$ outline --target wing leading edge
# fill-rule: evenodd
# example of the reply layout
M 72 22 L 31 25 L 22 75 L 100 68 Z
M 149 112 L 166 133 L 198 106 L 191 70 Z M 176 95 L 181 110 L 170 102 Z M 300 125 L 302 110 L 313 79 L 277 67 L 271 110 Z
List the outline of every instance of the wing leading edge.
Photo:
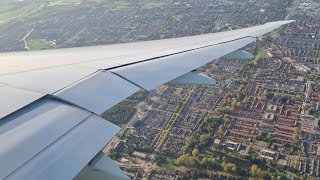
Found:
M 255 41 L 257 37 L 293 21 L 277 21 L 258 26 L 226 32 L 196 36 L 116 45 L 40 51 L 36 52 L 0 53 L 0 120 L 0 162 L 1 166 L 0 173 L 0 179 L 60 179 L 70 179 L 76 176 L 114 135 L 119 131 L 118 127 L 99 117 L 103 112 L 142 88 L 149 90 L 179 77 L 214 60 L 237 50 Z

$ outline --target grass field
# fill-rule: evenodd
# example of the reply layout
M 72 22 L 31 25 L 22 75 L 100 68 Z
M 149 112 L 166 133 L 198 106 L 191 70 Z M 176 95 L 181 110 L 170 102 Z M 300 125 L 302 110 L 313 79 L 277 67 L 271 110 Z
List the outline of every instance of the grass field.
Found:
M 183 89 L 181 88 L 176 88 L 174 92 L 174 95 L 180 95 L 180 94 Z
M 28 43 L 29 50 L 38 50 L 47 49 L 51 49 L 55 47 L 52 43 L 49 42 L 44 39 L 30 39 L 32 40 L 27 40 L 27 45 Z
M 52 14 L 56 14 L 63 11 L 69 11 L 77 7 L 77 4 L 55 4 L 55 2 L 59 2 L 59 0 L 44 1 L 40 0 L 35 0 L 31 2 L 17 1 L 0 0 L 0 21 L 12 19 L 18 17 L 23 17 L 29 19 L 40 18 L 44 16 Z
M 40 3 L 38 2 L 33 2 L 29 4 L 24 6 L 19 7 L 15 7 L 15 6 L 9 4 L 4 6 L 1 6 L 0 11 L 0 20 L 4 20 L 20 16 L 26 16 L 33 13 L 37 12 L 40 8 Z
M 13 5 L 8 4 L 2 5 L 0 3 L 0 14 L 5 13 L 12 10 L 14 8 Z
M 40 19 L 44 17 L 45 16 L 53 16 L 60 13 L 68 11 L 72 11 L 72 10 L 77 8 L 80 7 L 76 4 L 62 4 L 64 5 L 47 6 L 40 9 L 35 13 L 30 14 L 25 18 L 29 20 L 36 19 Z
M 142 8 L 150 9 L 154 9 L 161 8 L 166 6 L 166 3 L 164 2 L 149 2 L 151 3 L 146 3 L 142 5 Z
M 112 9 L 117 10 L 129 8 L 131 7 L 131 3 L 127 1 L 120 1 L 116 3 L 112 6 Z
M 140 3 L 134 4 L 136 3 L 131 3 L 130 1 L 122 0 L 117 2 L 111 6 L 113 10 L 119 10 L 128 8 L 137 7 L 135 8 L 152 9 L 156 9 L 164 7 L 168 4 L 164 2 L 154 2 Z

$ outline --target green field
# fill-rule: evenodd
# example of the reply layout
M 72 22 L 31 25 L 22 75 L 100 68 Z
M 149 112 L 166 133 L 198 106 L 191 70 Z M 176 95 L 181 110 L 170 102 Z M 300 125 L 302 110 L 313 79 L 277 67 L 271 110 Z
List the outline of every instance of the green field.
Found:
M 166 6 L 166 3 L 164 2 L 149 2 L 151 3 L 146 3 L 142 5 L 142 8 L 150 9 L 154 9 L 161 8 Z
M 34 2 L 27 5 L 19 7 L 18 8 L 13 6 L 13 5 L 8 4 L 10 5 L 1 6 L 0 11 L 0 20 L 5 20 L 16 17 L 21 16 L 25 17 L 26 16 L 33 13 L 38 12 L 36 11 L 40 10 L 40 3 L 38 2 Z
M 68 11 L 71 11 L 77 8 L 79 8 L 79 5 L 75 4 L 76 5 L 70 4 L 64 4 L 62 5 L 58 4 L 60 5 L 51 6 L 47 6 L 40 9 L 35 13 L 32 13 L 25 17 L 25 18 L 29 20 L 36 19 L 40 19 L 44 17 L 45 16 L 54 16 L 54 15 Z
M 183 89 L 181 88 L 176 88 L 174 92 L 174 95 L 180 95 L 180 93 L 181 93 Z
M 55 4 L 54 2 L 59 2 L 59 0 L 49 0 L 45 1 L 39 0 L 35 0 L 31 2 L 19 1 L 15 1 L 1 0 L 0 3 L 0 21 L 5 20 L 9 20 L 14 18 L 21 17 L 29 19 L 40 18 L 43 16 L 53 14 L 57 14 L 64 11 L 69 11 L 79 6 L 76 5 L 78 4 L 58 4 L 60 3 Z
M 44 39 L 30 39 L 32 40 L 27 40 L 27 45 L 28 43 L 29 50 L 35 50 L 50 49 L 55 48 L 55 46 L 51 43 L 47 41 Z
M 122 0 L 120 1 L 115 3 L 110 7 L 114 10 L 119 10 L 123 9 L 137 7 L 135 8 L 152 9 L 156 9 L 165 7 L 168 4 L 164 2 L 155 2 L 139 3 L 131 3 L 130 1 Z
M 129 8 L 131 7 L 131 3 L 127 1 L 120 1 L 116 3 L 112 6 L 112 9 L 117 10 Z
M 1 5 L 0 8 L 0 14 L 5 13 L 12 10 L 13 9 L 13 5 L 7 4 L 5 5 Z

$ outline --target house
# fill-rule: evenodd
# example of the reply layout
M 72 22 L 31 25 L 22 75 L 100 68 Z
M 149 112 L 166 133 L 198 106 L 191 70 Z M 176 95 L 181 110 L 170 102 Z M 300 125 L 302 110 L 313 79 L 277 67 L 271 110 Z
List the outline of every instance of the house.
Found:
M 226 145 L 229 150 L 238 151 L 240 149 L 241 145 L 241 142 L 239 145 L 239 143 L 228 140 L 227 140 L 225 144 L 226 144 Z
M 147 154 L 141 152 L 135 151 L 134 151 L 132 155 L 138 158 L 145 160 L 147 156 Z
M 277 160 L 279 155 L 277 152 L 267 149 L 262 149 L 261 152 L 260 157 L 263 158 L 273 160 Z

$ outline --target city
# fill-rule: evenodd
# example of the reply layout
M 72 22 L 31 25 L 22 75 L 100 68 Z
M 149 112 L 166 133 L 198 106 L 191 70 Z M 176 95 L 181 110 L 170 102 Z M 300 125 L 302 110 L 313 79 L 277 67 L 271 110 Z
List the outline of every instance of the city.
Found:
M 110 156 L 131 179 L 318 179 L 320 175 L 320 130 L 319 126 L 320 98 L 320 2 L 315 0 L 224 0 L 182 1 L 178 0 L 158 1 L 131 1 L 127 0 L 115 1 L 85 1 L 69 0 L 67 1 L 38 1 L 30 3 L 22 11 L 18 4 L 11 5 L 18 9 L 11 14 L 2 14 L 0 8 L 0 51 L 17 51 L 72 47 L 142 41 L 187 36 L 237 29 L 279 20 L 294 19 L 295 22 L 264 37 L 243 49 L 256 56 L 250 60 L 230 60 L 226 58 L 219 58 L 199 70 L 216 80 L 216 85 L 212 86 L 163 85 L 149 92 L 140 91 L 102 114 L 105 119 L 121 127 L 120 132 L 102 150 Z

